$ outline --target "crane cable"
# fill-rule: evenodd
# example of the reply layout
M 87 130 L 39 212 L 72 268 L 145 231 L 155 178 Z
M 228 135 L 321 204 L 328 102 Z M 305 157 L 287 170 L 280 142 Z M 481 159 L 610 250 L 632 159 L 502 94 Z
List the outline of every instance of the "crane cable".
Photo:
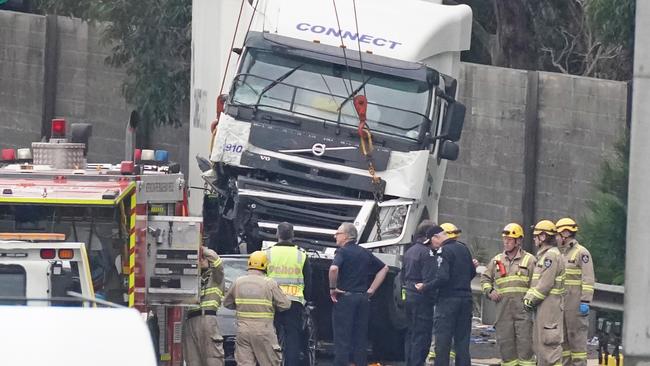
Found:
M 374 148 L 371 131 L 368 125 L 366 116 L 368 103 L 367 98 L 365 84 L 363 87 L 363 95 L 356 95 L 353 100 L 355 108 L 359 118 L 359 123 L 357 131 L 360 139 L 360 144 L 361 152 L 366 159 L 368 166 L 368 173 L 370 174 L 373 187 L 373 198 L 377 207 L 377 212 L 375 216 L 375 221 L 376 237 L 377 241 L 381 241 L 381 222 L 379 212 L 379 205 L 383 198 L 383 193 L 381 187 L 381 178 L 377 176 L 374 161 L 372 154 Z M 361 83 L 365 82 L 361 45 L 360 47 L 358 19 L 356 5 L 356 0 L 353 0 L 354 17 L 356 30 L 361 76 Z
M 237 33 L 243 12 L 244 4 L 247 0 L 242 0 L 241 3 L 237 20 L 230 47 L 228 51 L 228 55 L 219 92 L 217 96 L 217 111 L 215 120 L 211 124 L 211 137 L 209 151 L 209 156 L 211 156 L 220 116 L 224 106 L 225 99 L 222 95 L 225 84 L 233 50 L 236 39 Z M 254 6 L 244 39 L 246 39 L 249 33 L 255 15 L 259 0 L 257 0 Z M 242 55 L 238 55 L 238 61 L 241 56 Z

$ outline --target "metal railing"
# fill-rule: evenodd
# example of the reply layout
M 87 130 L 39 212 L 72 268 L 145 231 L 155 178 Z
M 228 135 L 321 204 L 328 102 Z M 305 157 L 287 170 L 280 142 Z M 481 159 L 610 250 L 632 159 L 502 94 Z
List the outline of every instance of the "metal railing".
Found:
M 590 306 L 597 309 L 621 312 L 624 310 L 624 286 L 612 285 L 599 283 L 595 283 L 594 296 Z M 473 293 L 478 294 L 482 293 L 479 276 L 472 281 L 472 289 Z

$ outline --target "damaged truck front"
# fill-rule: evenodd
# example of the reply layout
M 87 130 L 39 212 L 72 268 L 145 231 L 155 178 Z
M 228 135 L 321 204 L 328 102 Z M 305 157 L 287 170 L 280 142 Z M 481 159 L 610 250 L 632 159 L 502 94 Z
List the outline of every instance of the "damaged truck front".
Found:
M 304 3 L 294 0 L 269 0 L 260 2 L 241 46 L 233 50 L 239 58 L 228 93 L 219 97 L 219 118 L 213 129 L 209 161 L 203 161 L 202 177 L 207 187 L 203 205 L 204 223 L 210 246 L 221 252 L 249 252 L 273 244 L 278 223 L 286 221 L 294 225 L 296 243 L 308 251 L 314 267 L 316 318 L 320 341 L 324 344 L 331 339 L 330 303 L 327 291 L 327 271 L 335 250 L 334 234 L 341 222 L 353 222 L 359 233 L 359 243 L 372 251 L 391 267 L 391 273 L 372 303 L 371 339 L 376 356 L 386 358 L 400 357 L 403 324 L 399 301 L 400 288 L 398 275 L 401 255 L 422 219 L 436 219 L 446 161 L 456 159 L 466 107 L 456 101 L 460 51 L 469 47 L 471 13 L 467 6 L 446 6 L 430 2 L 414 0 L 399 3 L 400 8 L 409 14 L 411 23 L 389 16 L 398 4 L 390 1 L 356 0 L 357 19 L 343 2 L 336 11 L 329 1 Z

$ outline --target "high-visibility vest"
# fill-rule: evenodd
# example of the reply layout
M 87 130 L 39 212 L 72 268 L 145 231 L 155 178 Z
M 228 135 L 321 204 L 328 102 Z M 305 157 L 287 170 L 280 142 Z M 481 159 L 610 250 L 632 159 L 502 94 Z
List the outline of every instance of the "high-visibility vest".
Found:
M 278 284 L 280 288 L 290 300 L 299 302 L 305 305 L 304 292 L 304 286 L 303 269 L 306 259 L 306 253 L 301 249 L 296 246 L 290 246 L 276 245 L 266 251 L 267 257 L 267 276 L 275 280 Z

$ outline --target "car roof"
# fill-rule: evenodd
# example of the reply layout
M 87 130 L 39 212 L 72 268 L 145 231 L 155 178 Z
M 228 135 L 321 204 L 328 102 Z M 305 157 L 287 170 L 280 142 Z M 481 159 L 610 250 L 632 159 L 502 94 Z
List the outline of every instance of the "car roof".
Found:
M 3 350 L 0 354 L 0 364 L 9 365 L 37 365 L 64 366 L 91 365 L 98 366 L 123 365 L 156 366 L 156 358 L 150 335 L 143 319 L 135 309 L 64 307 L 44 307 L 0 306 L 0 322 L 3 330 L 0 334 L 0 340 Z

